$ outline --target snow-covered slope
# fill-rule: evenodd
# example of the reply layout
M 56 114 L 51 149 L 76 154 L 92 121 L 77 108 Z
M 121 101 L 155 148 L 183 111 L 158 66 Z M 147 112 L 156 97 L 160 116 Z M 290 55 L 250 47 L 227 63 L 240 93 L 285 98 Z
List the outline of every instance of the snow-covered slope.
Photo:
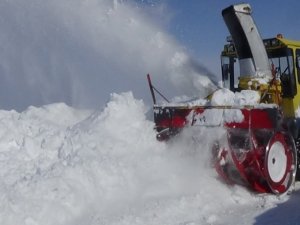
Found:
M 62 103 L 49 105 L 40 108 L 30 107 L 20 114 L 14 111 L 0 111 L 0 224 L 48 225 L 53 224 L 70 225 L 89 224 L 93 225 L 116 224 L 191 224 L 253 224 L 256 216 L 287 198 L 278 199 L 274 196 L 257 196 L 238 186 L 229 187 L 219 181 L 215 172 L 210 166 L 209 141 L 213 133 L 209 130 L 196 130 L 201 138 L 190 138 L 190 133 L 185 133 L 173 142 L 163 143 L 156 140 L 152 122 L 145 118 L 146 108 L 143 101 L 135 99 L 131 92 L 119 94 L 112 94 L 111 99 L 103 110 L 91 111 L 74 109 Z

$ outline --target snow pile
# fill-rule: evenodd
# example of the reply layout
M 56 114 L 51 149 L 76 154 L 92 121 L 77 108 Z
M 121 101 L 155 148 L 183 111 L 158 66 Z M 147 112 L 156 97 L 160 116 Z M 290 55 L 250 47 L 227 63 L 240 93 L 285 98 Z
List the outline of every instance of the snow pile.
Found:
M 238 107 L 247 106 L 260 106 L 260 96 L 259 92 L 252 90 L 243 90 L 239 92 L 233 92 L 228 89 L 224 88 L 212 92 L 211 97 L 207 95 L 207 98 L 199 98 L 191 99 L 190 97 L 186 96 L 180 96 L 174 97 L 170 103 L 168 103 L 164 102 L 159 105 L 166 106 L 181 106 L 185 107 L 204 106 L 234 106 Z M 267 108 L 266 104 L 261 104 L 265 106 Z
M 213 93 L 213 95 L 211 99 L 211 104 L 214 105 L 218 106 L 219 105 L 228 105 L 230 106 L 234 104 L 234 102 L 235 94 L 228 89 L 219 89 Z
M 161 143 L 156 140 L 152 122 L 145 118 L 146 107 L 141 100 L 136 100 L 130 92 L 121 94 L 112 94 L 111 99 L 103 111 L 78 110 L 67 106 L 63 103 L 48 105 L 40 108 L 32 107 L 21 113 L 13 111 L 0 111 L 0 141 L 0 224 L 7 225 L 15 224 L 34 225 L 44 225 L 51 224 L 66 225 L 89 224 L 93 225 L 116 224 L 239 224 L 240 212 L 245 213 L 243 221 L 249 225 L 261 211 L 274 205 L 275 197 L 254 197 L 246 189 L 236 186 L 228 187 L 220 182 L 210 164 L 210 145 L 214 138 L 218 138 L 215 131 L 208 129 L 192 128 L 183 132 L 181 136 L 168 143 Z
M 258 92 L 257 91 L 249 90 L 243 90 L 240 92 L 233 92 L 228 89 L 220 89 L 216 91 L 213 94 L 211 101 L 211 105 L 218 106 L 226 105 L 229 106 L 235 106 L 254 105 L 258 105 L 260 100 L 260 96 Z

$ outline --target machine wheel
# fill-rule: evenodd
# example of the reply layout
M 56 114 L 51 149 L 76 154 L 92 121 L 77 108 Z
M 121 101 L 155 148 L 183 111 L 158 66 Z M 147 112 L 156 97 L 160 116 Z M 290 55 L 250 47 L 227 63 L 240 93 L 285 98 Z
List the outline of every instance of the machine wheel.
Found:
M 288 135 L 283 132 L 276 132 L 270 140 L 266 149 L 265 162 L 264 161 L 265 167 L 265 177 L 271 191 L 276 194 L 281 194 L 287 192 L 292 184 L 294 184 L 297 167 L 297 160 L 296 149 L 294 141 L 292 137 Z

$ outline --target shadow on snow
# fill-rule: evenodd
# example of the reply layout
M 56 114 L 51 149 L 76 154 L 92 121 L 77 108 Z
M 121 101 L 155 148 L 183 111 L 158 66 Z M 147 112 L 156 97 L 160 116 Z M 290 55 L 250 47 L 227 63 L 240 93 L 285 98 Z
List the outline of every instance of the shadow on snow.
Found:
M 277 207 L 271 209 L 262 214 L 257 217 L 256 216 L 256 221 L 253 225 L 284 225 L 282 224 L 289 225 L 296 225 L 300 224 L 300 190 L 297 191 L 292 193 L 288 201 L 285 202 L 281 204 L 277 205 Z

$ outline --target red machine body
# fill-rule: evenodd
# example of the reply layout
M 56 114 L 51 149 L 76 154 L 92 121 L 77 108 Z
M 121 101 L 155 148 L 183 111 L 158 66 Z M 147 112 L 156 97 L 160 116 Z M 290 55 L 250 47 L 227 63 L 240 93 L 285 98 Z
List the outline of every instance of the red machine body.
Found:
M 226 143 L 216 140 L 211 148 L 212 152 L 213 165 L 220 176 L 228 183 L 238 183 L 246 186 L 258 192 L 271 192 L 277 194 L 285 193 L 294 181 L 296 169 L 296 149 L 292 138 L 288 133 L 279 128 L 281 119 L 280 111 L 276 107 L 272 108 L 260 108 L 248 107 L 238 108 L 221 106 L 217 107 L 199 106 L 194 107 L 172 106 L 154 106 L 154 115 L 158 140 L 166 140 L 178 134 L 181 130 L 190 126 L 223 127 L 226 129 Z M 211 115 L 210 119 L 207 115 Z

